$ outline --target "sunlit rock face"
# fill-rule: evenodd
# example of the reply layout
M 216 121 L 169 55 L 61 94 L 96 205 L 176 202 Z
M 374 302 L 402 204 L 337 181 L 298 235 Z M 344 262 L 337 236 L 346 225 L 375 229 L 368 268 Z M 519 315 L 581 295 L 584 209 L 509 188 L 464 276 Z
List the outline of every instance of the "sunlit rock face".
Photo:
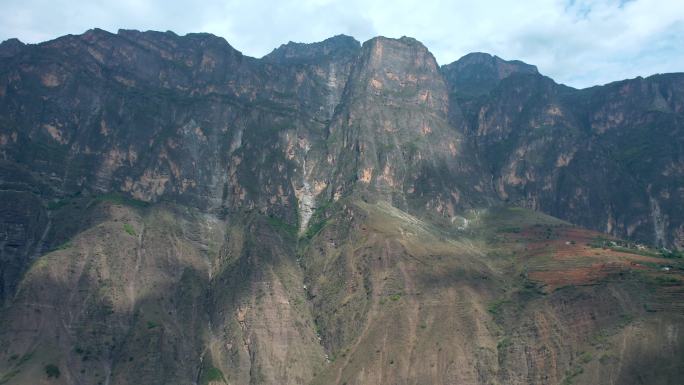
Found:
M 440 67 L 426 46 L 411 38 L 374 38 L 362 44 L 343 34 L 314 44 L 287 43 L 260 59 L 246 57 L 216 35 L 124 30 L 114 34 L 97 29 L 35 45 L 8 39 L 0 48 L 0 383 L 31 384 L 47 381 L 46 364 L 61 369 L 54 383 L 153 384 L 412 384 L 422 383 L 523 384 L 671 383 L 681 378 L 684 353 L 681 264 L 656 248 L 684 249 L 684 74 L 655 75 L 579 90 L 555 83 L 531 65 L 477 52 Z

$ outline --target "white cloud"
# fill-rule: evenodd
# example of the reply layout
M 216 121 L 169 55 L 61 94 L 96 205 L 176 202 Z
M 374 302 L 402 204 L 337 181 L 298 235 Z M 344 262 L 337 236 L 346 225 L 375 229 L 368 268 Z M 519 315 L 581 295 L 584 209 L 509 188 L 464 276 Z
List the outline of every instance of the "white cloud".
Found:
M 286 41 L 314 42 L 342 32 L 363 41 L 377 35 L 396 37 L 404 35 L 415 37 L 429 47 L 440 63 L 446 64 L 471 51 L 491 52 L 507 59 L 519 59 L 537 65 L 541 72 L 560 82 L 579 87 L 660 72 L 684 71 L 684 1 L 660 0 L 532 0 L 520 1 L 424 0 L 419 2 L 406 0 L 382 1 L 343 0 L 265 1 L 208 0 L 201 2 L 120 0 L 116 2 L 73 0 L 3 0 L 3 11 L 0 15 L 0 39 L 15 37 L 27 42 L 38 42 L 69 33 L 81 33 L 92 26 L 114 31 L 120 28 L 171 30 L 180 33 L 206 31 L 225 37 L 234 47 L 249 55 L 260 57 Z

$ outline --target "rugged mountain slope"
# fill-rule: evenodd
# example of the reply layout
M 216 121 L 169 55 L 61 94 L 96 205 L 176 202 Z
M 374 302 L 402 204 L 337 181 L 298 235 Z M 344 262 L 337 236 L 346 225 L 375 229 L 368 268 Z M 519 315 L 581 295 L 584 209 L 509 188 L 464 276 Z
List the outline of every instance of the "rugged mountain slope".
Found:
M 571 227 L 558 220 L 517 209 L 501 209 L 470 212 L 467 227 L 437 227 L 381 202 L 373 204 L 357 203 L 342 222 L 334 219 L 305 251 L 324 249 L 305 259 L 306 270 L 312 272 L 309 285 L 318 323 L 325 332 L 323 340 L 333 359 L 330 368 L 313 383 L 410 383 L 526 384 L 533 383 L 639 383 L 633 372 L 643 373 L 649 383 L 668 383 L 681 374 L 682 366 L 669 358 L 682 355 L 682 341 L 666 330 L 680 330 L 682 295 L 681 281 L 673 275 L 657 278 L 657 267 L 663 260 L 588 246 L 598 234 Z M 639 352 L 658 357 L 645 366 L 637 364 Z M 648 313 L 664 306 L 673 317 Z M 348 231 L 351 242 L 330 242 Z M 653 361 L 664 364 L 655 369 Z
M 454 125 L 466 127 L 467 136 L 478 150 L 491 175 L 493 188 L 500 199 L 548 213 L 587 227 L 624 237 L 629 237 L 660 246 L 682 248 L 684 228 L 682 222 L 681 202 L 684 197 L 683 151 L 684 134 L 682 130 L 684 87 L 684 74 L 656 75 L 645 79 L 639 78 L 581 90 L 562 86 L 516 62 L 508 63 L 506 75 L 493 87 L 494 78 L 476 79 L 467 78 L 466 94 L 458 86 L 465 81 L 452 73 L 461 69 L 467 73 L 475 66 L 466 55 L 464 64 L 457 63 L 442 67 L 446 79 L 453 79 L 451 92 L 452 102 L 462 108 L 452 118 Z M 487 93 L 474 96 L 467 92 L 479 85 Z
M 344 198 L 326 210 L 320 232 L 296 242 L 296 229 L 257 213 L 223 220 L 185 207 L 163 204 L 147 207 L 133 201 L 75 199 L 59 210 L 76 210 L 79 206 L 87 228 L 60 247 L 37 260 L 23 278 L 11 305 L 2 313 L 2 380 L 7 383 L 34 383 L 45 376 L 48 364 L 59 368 L 60 377 L 49 379 L 49 383 L 171 384 L 178 383 L 346 383 L 350 384 L 393 383 L 550 384 L 561 383 L 670 384 L 682 376 L 684 305 L 681 261 L 663 259 L 654 251 L 615 247 L 598 233 L 582 230 L 559 220 L 515 207 L 469 211 L 463 224 L 429 223 L 381 201 L 372 203 Z
M 3 379 L 11 383 L 33 383 L 44 375 L 44 365 L 54 362 L 60 369 L 62 383 L 187 383 L 215 377 L 220 367 L 227 383 L 302 383 L 324 364 L 324 352 L 315 335 L 310 316 L 303 304 L 302 279 L 294 257 L 293 245 L 268 226 L 265 220 L 242 223 L 228 223 L 190 209 L 163 205 L 146 209 L 114 204 L 105 200 L 99 203 L 76 199 L 71 205 L 91 204 L 86 214 L 89 226 L 65 244 L 37 260 L 24 277 L 11 307 L 3 315 Z
M 94 30 L 32 46 L 12 40 L 0 44 L 0 300 L 0 383 L 125 384 L 379 384 L 456 383 L 479 384 L 669 384 L 684 376 L 682 262 L 656 246 L 683 247 L 682 76 L 674 73 L 581 90 L 558 85 L 529 65 L 476 53 L 440 68 L 426 47 L 412 38 L 375 38 L 363 44 L 343 35 L 312 44 L 287 43 L 260 60 L 244 56 L 213 35 Z M 652 244 L 651 248 L 578 227 L 570 223 Z
M 124 192 L 137 199 L 154 202 L 163 198 L 190 204 L 219 214 L 242 209 L 253 209 L 274 214 L 290 223 L 297 223 L 297 206 L 306 200 L 297 198 L 305 168 L 301 167 L 309 143 L 321 142 L 331 113 L 330 106 L 338 103 L 351 66 L 349 55 L 306 65 L 288 66 L 245 58 L 221 39 L 206 35 L 189 35 L 181 38 L 169 33 L 121 31 L 117 36 L 95 29 L 81 36 L 69 36 L 38 46 L 28 46 L 3 61 L 1 144 L 5 163 L 3 178 L 7 190 L 16 190 L 14 179 L 26 168 L 40 175 L 42 199 L 58 204 L 64 198 L 84 192 Z M 15 226 L 17 232 L 27 232 L 21 254 L 11 251 L 3 253 L 17 265 L 26 265 L 49 221 L 42 219 L 40 227 Z M 5 216 L 8 229 L 22 218 Z M 12 287 L 18 278 L 14 276 L 3 286 Z M 21 190 L 35 190 L 33 183 Z M 3 203 L 14 207 L 12 200 Z
M 486 199 L 477 161 L 471 148 L 464 145 L 461 134 L 448 125 L 448 96 L 446 86 L 434 58 L 425 47 L 414 39 L 404 37 L 398 40 L 379 37 L 365 43 L 352 72 L 339 110 L 330 125 L 328 139 L 329 165 L 318 165 L 328 169 L 333 168 L 331 179 L 334 183 L 337 195 L 344 195 L 353 188 L 377 193 L 396 205 L 422 211 L 430 211 L 452 217 L 456 214 L 456 210 L 476 203 L 483 204 Z

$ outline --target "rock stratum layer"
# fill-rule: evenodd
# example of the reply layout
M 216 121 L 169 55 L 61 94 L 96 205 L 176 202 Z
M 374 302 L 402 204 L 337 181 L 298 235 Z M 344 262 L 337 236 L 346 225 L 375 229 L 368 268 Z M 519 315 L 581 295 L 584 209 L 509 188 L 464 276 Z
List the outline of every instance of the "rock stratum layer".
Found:
M 11 39 L 0 46 L 0 384 L 627 384 L 672 384 L 684 378 L 684 264 L 678 251 L 684 248 L 684 74 L 664 74 L 579 90 L 557 84 L 530 65 L 475 52 L 441 68 L 426 47 L 414 39 L 377 37 L 361 44 L 349 36 L 337 36 L 315 44 L 287 43 L 260 59 L 248 58 L 214 35 L 95 30 L 31 46 Z

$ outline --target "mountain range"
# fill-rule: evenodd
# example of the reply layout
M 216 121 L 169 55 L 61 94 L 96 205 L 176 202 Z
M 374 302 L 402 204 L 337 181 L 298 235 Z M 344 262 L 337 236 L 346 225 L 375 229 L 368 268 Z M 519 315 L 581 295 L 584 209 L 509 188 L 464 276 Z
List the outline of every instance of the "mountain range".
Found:
M 578 90 L 555 82 L 532 65 L 475 52 L 442 67 L 424 45 L 412 38 L 377 37 L 363 43 L 342 34 L 314 44 L 286 43 L 260 59 L 244 56 L 220 37 L 202 33 L 179 36 L 172 32 L 91 30 L 36 45 L 9 39 L 0 45 L 0 384 L 676 384 L 684 377 L 684 73 L 662 74 Z

